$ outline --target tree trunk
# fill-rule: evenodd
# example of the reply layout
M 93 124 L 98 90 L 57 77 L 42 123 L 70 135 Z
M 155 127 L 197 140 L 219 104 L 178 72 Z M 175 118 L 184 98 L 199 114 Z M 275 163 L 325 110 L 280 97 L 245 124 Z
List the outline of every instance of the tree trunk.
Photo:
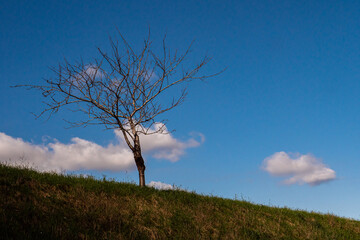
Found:
M 135 161 L 139 174 L 139 186 L 145 186 L 145 169 L 146 169 L 143 158 L 141 154 L 141 152 L 134 152 L 134 157 Z
M 145 169 L 141 169 L 143 170 L 138 170 L 139 172 L 139 186 L 143 187 L 144 185 L 145 187 Z

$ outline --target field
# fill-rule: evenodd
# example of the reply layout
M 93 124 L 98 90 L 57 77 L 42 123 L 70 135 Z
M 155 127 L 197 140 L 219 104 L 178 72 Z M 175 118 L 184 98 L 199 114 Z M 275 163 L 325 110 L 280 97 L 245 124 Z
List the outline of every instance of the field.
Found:
M 179 190 L 172 190 L 162 191 L 147 187 L 141 188 L 133 184 L 74 176 L 66 176 L 48 173 L 39 173 L 30 169 L 22 169 L 0 165 L 0 239 L 278 239 L 360 239 L 360 222 L 335 216 L 257 205 L 247 202 L 200 195 Z

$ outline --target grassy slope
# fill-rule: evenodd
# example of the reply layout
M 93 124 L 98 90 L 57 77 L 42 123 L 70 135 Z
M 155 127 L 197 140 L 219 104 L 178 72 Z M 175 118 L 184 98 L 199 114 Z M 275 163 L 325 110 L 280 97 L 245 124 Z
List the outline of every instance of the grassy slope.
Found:
M 160 191 L 150 188 L 140 188 L 136 185 L 65 176 L 61 176 L 54 174 L 43 174 L 27 169 L 18 169 L 0 165 L 0 239 L 360 239 L 360 222 L 328 215 L 323 215 L 293 210 L 256 205 L 246 202 L 203 196 L 182 191 Z

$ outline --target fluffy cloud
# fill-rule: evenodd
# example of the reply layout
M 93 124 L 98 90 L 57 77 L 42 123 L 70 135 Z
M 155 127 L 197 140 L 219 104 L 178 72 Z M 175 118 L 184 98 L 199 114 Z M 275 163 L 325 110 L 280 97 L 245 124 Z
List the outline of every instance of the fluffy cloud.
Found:
M 172 185 L 160 182 L 151 181 L 148 185 L 147 183 L 147 186 L 155 188 L 161 190 L 172 190 L 173 188 L 173 186 Z
M 85 70 L 86 69 L 83 73 L 85 73 L 85 77 L 87 75 L 92 78 L 93 77 L 95 76 L 96 78 L 100 78 L 104 76 L 104 75 L 101 69 L 95 65 L 87 65 L 89 66 L 85 66 Z
M 306 183 L 310 185 L 316 185 L 335 179 L 336 177 L 335 171 L 329 168 L 323 164 L 321 160 L 314 157 L 313 155 L 309 154 L 304 155 L 296 154 L 292 156 L 284 152 L 277 152 L 263 161 L 262 169 L 274 176 L 288 177 L 283 183 L 290 184 L 296 184 L 294 183 L 302 184 Z
M 12 165 L 25 165 L 33 167 L 41 171 L 64 171 L 68 170 L 72 171 L 79 170 L 109 170 L 114 171 L 135 169 L 132 153 L 124 143 L 121 134 L 115 131 L 118 140 L 118 144 L 110 144 L 104 147 L 92 142 L 78 138 L 72 138 L 70 143 L 65 144 L 55 140 L 51 142 L 37 145 L 25 141 L 20 138 L 14 138 L 3 133 L 0 133 L 0 162 Z M 178 160 L 185 152 L 186 148 L 199 146 L 204 139 L 200 134 L 201 140 L 197 141 L 192 138 L 184 142 L 180 141 L 176 139 L 168 133 L 164 135 L 158 134 L 154 134 L 141 137 L 142 145 L 142 150 L 144 154 L 149 154 L 156 158 L 166 159 L 173 162 Z
M 95 143 L 79 138 L 72 138 L 70 144 L 64 144 L 57 141 L 41 145 L 36 145 L 26 142 L 19 138 L 13 138 L 3 133 L 0 133 L 0 161 L 5 162 L 11 165 L 28 165 L 42 171 L 57 171 L 57 172 L 65 170 L 88 170 L 92 169 L 103 170 L 111 170 L 116 171 L 134 168 L 134 165 L 131 152 L 124 148 L 117 145 L 110 144 L 106 147 L 103 147 Z
M 157 130 L 161 127 L 163 127 L 163 134 L 158 134 L 140 135 L 140 140 L 142 144 L 142 151 L 149 153 L 156 159 L 166 159 L 174 162 L 178 161 L 181 156 L 185 153 L 185 149 L 190 148 L 197 147 L 201 145 L 205 141 L 205 137 L 202 134 L 198 133 L 197 134 L 193 133 L 193 137 L 198 137 L 201 140 L 196 140 L 193 138 L 191 138 L 184 142 L 178 140 L 174 138 L 162 124 L 156 123 L 151 130 L 150 128 L 149 134 Z M 121 132 L 117 131 L 116 133 L 119 138 L 123 141 L 123 137 Z

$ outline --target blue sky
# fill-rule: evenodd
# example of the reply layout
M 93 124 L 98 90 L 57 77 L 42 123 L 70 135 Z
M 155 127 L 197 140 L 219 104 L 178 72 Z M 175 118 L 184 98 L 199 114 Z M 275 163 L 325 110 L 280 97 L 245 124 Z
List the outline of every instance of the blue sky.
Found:
M 51 148 L 48 142 L 69 145 L 74 137 L 93 143 L 105 154 L 109 152 L 109 144 L 117 144 L 116 135 L 111 131 L 105 131 L 99 126 L 65 129 L 67 125 L 62 119 L 79 118 L 66 110 L 60 112 L 47 121 L 35 118 L 30 112 L 40 113 L 44 106 L 39 92 L 8 87 L 17 84 L 35 84 L 52 75 L 48 67 L 56 65 L 65 57 L 71 61 L 81 58 L 89 62 L 97 54 L 96 47 L 107 49 L 109 45 L 109 36 L 116 36 L 116 26 L 135 47 L 140 46 L 150 25 L 153 45 L 160 44 L 165 32 L 169 47 L 182 50 L 195 39 L 190 63 L 207 54 L 214 59 L 206 66 L 205 73 L 212 73 L 226 67 L 226 71 L 217 77 L 204 82 L 195 82 L 189 85 L 189 94 L 184 104 L 166 114 L 168 130 L 176 130 L 165 141 L 172 142 L 174 147 L 183 152 L 174 160 L 158 159 L 149 152 L 146 156 L 147 163 L 146 182 L 155 181 L 176 185 L 189 190 L 229 198 L 242 198 L 261 204 L 328 213 L 360 219 L 360 193 L 358 189 L 360 162 L 360 40 L 360 1 L 69 1 L 39 1 L 1 1 L 0 8 L 0 103 L 1 161 L 10 161 L 8 156 L 23 156 L 31 162 L 33 147 Z M 104 171 L 82 170 L 100 177 L 104 174 L 122 181 L 137 181 L 137 172 L 130 169 L 125 171 Z M 325 176 L 324 181 L 314 185 L 311 178 Z M 291 184 L 286 180 L 292 177 L 298 178 Z M 197 140 L 198 144 L 189 144 L 189 140 Z M 205 137 L 205 141 L 201 141 L 199 133 Z M 15 146 L 11 154 L 9 145 Z

